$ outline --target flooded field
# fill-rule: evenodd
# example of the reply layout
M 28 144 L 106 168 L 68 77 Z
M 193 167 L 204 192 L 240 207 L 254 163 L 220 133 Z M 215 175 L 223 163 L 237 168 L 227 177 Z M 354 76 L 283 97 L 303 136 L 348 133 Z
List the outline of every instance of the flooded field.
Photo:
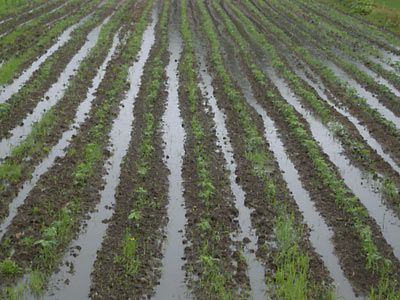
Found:
M 0 14 L 0 299 L 387 299 L 400 299 L 400 37 L 317 0 L 86 0 L 26 0 L 9 4 Z

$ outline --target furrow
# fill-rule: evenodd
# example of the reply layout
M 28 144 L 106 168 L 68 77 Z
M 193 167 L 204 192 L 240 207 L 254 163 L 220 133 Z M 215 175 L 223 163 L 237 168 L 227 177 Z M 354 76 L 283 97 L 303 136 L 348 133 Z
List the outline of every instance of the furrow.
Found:
M 180 13 L 178 1 L 173 1 L 170 14 L 170 20 L 168 34 L 168 47 L 170 54 L 169 63 L 166 69 L 168 91 L 167 105 L 165 113 L 163 117 L 163 140 L 165 144 L 164 155 L 170 173 L 168 177 L 169 186 L 168 189 L 168 224 L 166 228 L 166 239 L 163 246 L 162 270 L 160 282 L 156 289 L 153 299 L 179 299 L 180 297 L 191 298 L 185 282 L 185 273 L 183 269 L 184 263 L 184 244 L 185 228 L 187 221 L 186 216 L 186 210 L 184 205 L 182 169 L 185 152 L 184 145 L 186 136 L 179 106 L 179 81 L 178 66 L 183 48 L 183 43 L 179 32 L 180 18 Z

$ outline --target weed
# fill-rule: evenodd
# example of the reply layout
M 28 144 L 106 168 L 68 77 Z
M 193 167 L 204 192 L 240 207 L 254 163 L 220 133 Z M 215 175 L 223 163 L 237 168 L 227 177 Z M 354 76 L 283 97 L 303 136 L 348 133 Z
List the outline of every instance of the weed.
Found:
M 129 229 L 126 229 L 122 243 L 122 250 L 121 254 L 115 257 L 115 262 L 122 265 L 128 275 L 132 275 L 136 274 L 139 268 L 140 264 L 137 254 L 137 250 L 138 242 L 136 238 L 130 234 Z
M 44 289 L 46 285 L 47 280 L 47 276 L 43 273 L 37 270 L 33 270 L 29 275 L 29 289 L 35 294 L 40 294 Z
M 15 261 L 9 258 L 6 259 L 0 262 L 0 273 L 3 275 L 10 276 L 14 276 L 20 273 L 21 271 L 21 269 Z

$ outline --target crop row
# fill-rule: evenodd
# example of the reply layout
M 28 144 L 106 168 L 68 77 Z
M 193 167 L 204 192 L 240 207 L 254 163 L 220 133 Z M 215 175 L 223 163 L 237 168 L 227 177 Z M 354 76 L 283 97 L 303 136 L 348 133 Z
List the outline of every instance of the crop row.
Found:
M 197 82 L 198 74 L 197 63 L 194 56 L 193 37 L 190 27 L 191 14 L 187 14 L 190 4 L 185 1 L 180 1 L 181 23 L 181 32 L 183 40 L 183 50 L 179 67 L 180 90 L 179 88 L 180 103 L 186 135 L 184 166 L 183 174 L 187 215 L 186 235 L 190 244 L 185 250 L 187 259 L 186 270 L 189 274 L 189 281 L 199 298 L 210 298 L 228 299 L 245 295 L 248 291 L 248 282 L 245 273 L 246 263 L 244 258 L 241 254 L 242 250 L 233 241 L 230 234 L 239 230 L 232 220 L 237 214 L 231 191 L 225 187 L 229 186 L 224 165 L 224 159 L 221 153 L 217 153 L 216 138 L 213 132 L 213 123 L 210 114 L 205 113 L 205 105 Z
M 166 223 L 167 183 L 167 170 L 162 160 L 161 118 L 164 111 L 165 101 L 165 67 L 168 61 L 167 51 L 168 41 L 168 24 L 170 8 L 170 1 L 163 1 L 159 14 L 153 13 L 153 18 L 160 16 L 156 26 L 155 43 L 151 47 L 149 57 L 145 63 L 139 91 L 136 97 L 133 114 L 132 132 L 129 145 L 121 166 L 120 184 L 117 189 L 115 200 L 116 204 L 114 213 L 101 249 L 98 253 L 93 274 L 93 290 L 91 294 L 94 299 L 102 299 L 110 295 L 126 298 L 133 294 L 139 297 L 153 294 L 153 288 L 160 277 L 160 263 L 163 229 Z
M 385 163 L 369 146 L 360 135 L 356 133 L 357 131 L 349 122 L 340 117 L 333 107 L 319 97 L 319 95 L 291 70 L 287 61 L 280 55 L 280 51 L 276 49 L 274 45 L 269 42 L 265 36 L 253 26 L 244 15 L 241 15 L 241 19 L 244 23 L 248 31 L 252 33 L 254 40 L 259 42 L 270 58 L 272 66 L 277 70 L 280 75 L 288 81 L 290 86 L 298 97 L 309 107 L 313 110 L 313 111 L 331 131 L 333 135 L 339 139 L 344 147 L 347 153 L 357 164 L 368 172 L 374 177 L 378 177 L 380 173 L 384 175 L 384 179 L 382 182 L 382 190 L 390 202 L 395 208 L 399 207 L 399 200 L 395 192 L 398 181 L 397 177 L 390 168 Z M 247 5 L 251 7 L 249 1 L 244 1 Z
M 72 2 L 62 8 L 56 13 L 70 15 L 57 21 L 50 26 L 45 25 L 52 21 L 53 17 L 49 16 L 47 21 L 46 15 L 37 19 L 24 26 L 20 26 L 0 39 L 1 55 L 3 63 L 0 68 L 0 84 L 4 84 L 8 83 L 34 60 L 39 54 L 44 52 L 63 31 L 93 10 L 94 6 L 98 4 L 98 1 L 90 1 L 77 9 L 75 8 L 80 5 L 79 1 Z
M 317 38 L 321 41 L 325 41 L 325 46 L 333 45 L 342 51 L 348 56 L 363 63 L 364 65 L 385 78 L 397 88 L 400 88 L 400 76 L 398 76 L 397 72 L 385 69 L 382 65 L 375 61 L 371 60 L 370 56 L 378 57 L 381 59 L 385 59 L 379 49 L 361 39 L 355 39 L 345 31 L 328 23 L 328 22 L 311 11 L 307 11 L 307 14 L 295 3 L 287 1 L 287 2 L 281 2 L 271 1 L 269 5 L 274 5 L 281 15 L 284 7 L 281 5 L 290 6 L 291 10 L 290 11 L 285 9 L 285 16 L 290 16 L 290 20 L 301 27 L 305 33 L 308 32 L 312 33 L 313 39 Z M 386 91 L 381 87 L 378 88 L 383 94 Z M 307 16 L 307 22 L 303 22 L 303 16 Z M 353 50 L 357 48 L 357 52 Z
M 22 13 L 16 17 L 3 20 L 5 22 L 0 22 L 0 32 L 3 34 L 10 31 L 10 29 L 23 25 L 40 16 L 45 14 L 49 12 L 56 11 L 65 6 L 66 2 L 63 0 L 57 0 L 55 1 L 51 1 L 46 5 L 39 5 L 34 9 L 25 13 Z
M 396 153 L 391 150 L 394 145 L 398 144 L 399 138 L 399 132 L 395 125 L 376 110 L 370 107 L 365 99 L 359 96 L 355 90 L 341 79 L 335 75 L 333 71 L 328 67 L 317 57 L 316 57 L 304 47 L 298 46 L 288 34 L 274 24 L 266 17 L 262 13 L 258 12 L 256 17 L 264 23 L 263 32 L 268 32 L 273 34 L 276 38 L 282 42 L 295 54 L 310 66 L 312 70 L 319 74 L 325 85 L 336 97 L 334 98 L 340 101 L 339 105 L 344 105 L 355 115 L 365 122 L 367 127 L 373 136 L 384 146 L 387 151 L 396 157 Z
M 35 10 L 39 5 L 39 7 L 46 4 L 44 3 L 48 1 L 41 0 L 25 1 L 26 0 L 14 1 L 2 0 L 0 3 L 0 10 L 1 12 L 0 17 L 2 21 L 14 18 L 16 16 L 19 14 L 27 14 L 33 10 Z
M 110 14 L 112 8 L 116 1 L 109 0 L 105 6 L 98 10 L 80 27 L 79 27 L 72 33 L 70 41 L 47 59 L 26 83 L 23 87 L 6 102 L 1 104 L 0 117 L 0 134 L 3 138 L 7 136 L 9 131 L 22 121 L 24 117 L 30 113 L 33 109 L 43 98 L 45 93 L 57 80 L 59 76 L 74 55 L 84 44 L 88 33 L 103 22 L 106 16 Z
M 118 109 L 119 101 L 126 87 L 126 77 L 128 70 L 128 62 L 133 60 L 137 53 L 140 46 L 141 37 L 147 22 L 148 14 L 144 13 L 136 23 L 135 30 L 131 32 L 124 46 L 119 49 L 118 54 L 111 60 L 104 79 L 100 85 L 94 107 L 79 133 L 73 140 L 64 158 L 46 173 L 20 208 L 20 212 L 13 221 L 2 241 L 2 261 L 14 261 L 18 266 L 18 271 L 5 277 L 3 282 L 13 282 L 23 274 L 29 272 L 29 288 L 34 292 L 38 292 L 44 289 L 47 280 L 58 263 L 66 246 L 75 235 L 79 227 L 80 220 L 94 204 L 98 198 L 97 193 L 93 194 L 91 186 L 102 186 L 101 178 L 104 158 L 109 154 L 104 150 L 107 144 L 109 132 L 115 111 Z M 128 1 L 110 21 L 115 24 L 103 30 L 107 32 L 121 21 L 120 17 L 127 12 L 134 1 Z M 5 289 L 5 293 L 21 293 L 19 284 L 16 288 Z M 136 18 L 140 16 L 141 10 L 137 10 L 132 17 Z M 28 228 L 25 221 L 31 224 Z M 43 185 L 49 189 L 42 189 Z
M 0 216 L 4 216 L 7 212 L 5 207 L 15 195 L 15 193 L 25 180 L 30 178 L 36 164 L 48 155 L 63 133 L 71 124 L 82 99 L 82 95 L 86 94 L 89 88 L 87 83 L 92 81 L 96 74 L 94 71 L 98 69 L 106 57 L 112 43 L 114 36 L 125 15 L 120 10 L 117 16 L 103 26 L 101 30 L 97 43 L 80 65 L 76 75 L 70 79 L 68 86 L 62 99 L 54 106 L 44 114 L 40 121 L 34 124 L 32 131 L 21 144 L 12 149 L 11 154 L 5 159 L 0 167 L 1 192 L 3 201 L 2 203 L 3 207 Z
M 387 50 L 397 52 L 396 47 L 400 46 L 400 44 L 397 37 L 393 34 L 380 29 L 370 23 L 358 20 L 328 5 L 319 3 L 315 1 L 309 2 L 302 0 L 300 1 L 306 9 L 311 10 L 315 13 L 323 17 L 331 23 L 339 26 L 343 29 L 349 32 L 352 36 L 361 38 L 368 42 L 376 45 Z
M 313 253 L 308 251 L 305 242 L 305 228 L 298 221 L 298 212 L 286 188 L 282 182 L 277 166 L 259 129 L 254 122 L 255 116 L 246 104 L 242 94 L 238 90 L 224 65 L 219 39 L 215 32 L 215 28 L 204 5 L 199 4 L 202 17 L 202 25 L 210 44 L 210 58 L 213 66 L 213 70 L 221 86 L 218 95 L 225 99 L 226 110 L 230 114 L 229 118 L 239 121 L 243 129 L 235 133 L 233 140 L 238 139 L 245 142 L 245 146 L 235 145 L 249 166 L 245 176 L 259 183 L 262 194 L 260 203 L 254 203 L 259 215 L 255 226 L 260 237 L 265 235 L 265 239 L 259 239 L 259 245 L 260 253 L 266 254 L 272 252 L 273 263 L 269 267 L 268 278 L 266 284 L 271 291 L 279 297 L 285 297 L 301 299 L 309 297 L 318 297 L 317 295 L 330 295 L 329 287 L 317 281 L 313 273 L 314 261 Z M 269 220 L 269 226 L 273 232 L 269 231 L 265 232 L 265 220 Z M 246 186 L 245 190 L 250 191 L 255 187 Z M 269 211 L 265 211 L 264 206 L 269 206 Z M 262 258 L 268 261 L 267 256 Z M 216 5 L 217 10 L 221 12 Z
M 327 57 L 335 63 L 359 82 L 370 92 L 376 94 L 380 101 L 398 116 L 399 112 L 399 98 L 386 86 L 375 81 L 373 77 L 372 77 L 364 71 L 360 69 L 352 62 L 342 57 L 347 55 L 351 56 L 355 51 L 349 47 L 344 47 L 344 55 L 343 52 L 336 53 L 331 49 L 332 45 L 337 45 L 332 38 L 327 40 L 327 42 L 318 34 L 311 33 L 306 30 L 299 30 L 303 27 L 303 23 L 307 24 L 307 22 L 292 24 L 285 18 L 279 17 L 280 22 L 285 24 L 284 30 L 287 32 L 291 32 L 291 34 L 295 34 L 304 41 L 307 41 L 309 46 L 313 45 L 311 49 L 316 49 L 319 56 Z M 321 30 L 317 31 L 321 33 Z
M 249 50 L 238 33 L 231 33 L 233 38 L 239 42 L 236 43 L 241 50 L 245 65 L 252 74 L 256 86 L 261 90 L 268 90 L 267 96 L 265 101 L 273 105 L 273 109 L 280 112 L 288 130 L 289 136 L 297 141 L 298 145 L 304 147 L 310 162 L 312 164 L 314 176 L 319 179 L 319 184 L 323 184 L 338 207 L 348 214 L 353 221 L 352 228 L 357 234 L 361 244 L 361 252 L 365 255 L 366 269 L 370 269 L 379 274 L 379 281 L 375 287 L 371 288 L 371 295 L 387 295 L 387 297 L 394 296 L 398 288 L 395 280 L 390 280 L 393 269 L 392 263 L 380 253 L 375 243 L 373 231 L 369 225 L 368 214 L 360 203 L 358 199 L 354 197 L 337 174 L 316 143 L 295 111 L 293 107 L 286 103 L 276 91 L 266 75 L 255 63 Z M 239 10 L 234 8 L 238 17 L 244 20 L 244 14 Z

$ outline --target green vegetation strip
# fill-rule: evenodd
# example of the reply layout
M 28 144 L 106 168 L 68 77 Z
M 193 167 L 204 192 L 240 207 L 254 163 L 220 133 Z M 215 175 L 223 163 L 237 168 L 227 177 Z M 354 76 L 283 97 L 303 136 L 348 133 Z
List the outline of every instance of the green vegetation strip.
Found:
M 367 43 L 361 39 L 350 36 L 347 32 L 336 27 L 329 23 L 323 18 L 309 10 L 305 11 L 298 7 L 299 3 L 291 1 L 283 1 L 270 0 L 270 5 L 274 2 L 274 6 L 282 12 L 284 11 L 286 16 L 289 15 L 302 27 L 307 28 L 312 35 L 308 34 L 318 41 L 318 46 L 321 46 L 321 41 L 325 41 L 325 46 L 330 47 L 333 45 L 341 50 L 348 55 L 348 56 L 360 61 L 366 66 L 376 73 L 386 79 L 397 88 L 400 89 L 400 77 L 396 72 L 384 69 L 382 65 L 370 59 L 370 56 L 378 57 L 383 60 L 384 59 L 380 50 L 370 43 Z M 386 91 L 383 87 L 378 87 L 382 94 Z M 351 46 L 356 43 L 357 51 Z M 304 23 L 304 16 L 307 16 L 307 21 Z M 265 8 L 265 4 L 263 3 L 264 6 L 259 6 Z
M 142 126 L 136 125 L 138 132 L 133 137 L 122 167 L 123 171 L 133 166 L 133 170 L 126 171 L 133 182 L 128 188 L 128 199 L 120 199 L 126 195 L 124 190 L 117 194 L 117 211 L 114 215 L 116 219 L 113 224 L 121 224 L 122 228 L 118 227 L 118 232 L 122 233 L 122 239 L 112 245 L 112 253 L 107 252 L 107 256 L 113 256 L 112 267 L 114 272 L 107 274 L 100 274 L 100 278 L 96 284 L 99 290 L 95 289 L 98 296 L 105 297 L 112 293 L 117 292 L 119 297 L 128 297 L 133 294 L 138 297 L 146 294 L 153 278 L 149 278 L 148 269 L 150 262 L 159 258 L 159 249 L 155 244 L 155 238 L 158 242 L 160 238 L 160 231 L 155 228 L 155 222 L 159 226 L 165 225 L 158 212 L 165 207 L 167 195 L 161 192 L 164 178 L 156 177 L 165 175 L 157 164 L 161 161 L 162 152 L 158 151 L 158 145 L 161 141 L 157 136 L 159 132 L 161 120 L 160 108 L 164 108 L 162 103 L 165 99 L 165 76 L 164 72 L 167 61 L 169 1 L 164 1 L 160 19 L 158 23 L 156 42 L 151 53 L 151 60 L 146 64 L 145 72 L 149 71 L 142 85 L 135 111 L 140 110 L 141 116 L 137 116 L 134 121 L 143 122 Z M 126 206 L 119 207 L 119 202 L 127 202 L 130 211 L 120 211 L 121 209 L 125 210 Z M 109 286 L 109 282 L 114 282 L 118 291 Z M 149 218 L 157 218 L 158 221 L 149 223 Z M 95 264 L 100 264 L 106 261 L 101 259 Z M 160 275 L 152 271 L 152 274 Z M 156 182 L 157 187 L 153 188 Z
M 199 204 L 186 205 L 193 215 L 197 216 L 187 235 L 201 235 L 194 238 L 196 243 L 191 247 L 197 262 L 189 261 L 186 266 L 189 273 L 196 269 L 200 269 L 200 276 L 195 279 L 197 287 L 195 289 L 203 297 L 215 299 L 227 299 L 240 298 L 247 294 L 246 290 L 239 291 L 235 289 L 237 285 L 233 281 L 233 275 L 229 271 L 232 257 L 220 257 L 220 246 L 228 248 L 230 246 L 222 240 L 228 240 L 232 242 L 229 235 L 230 228 L 221 221 L 215 219 L 220 206 L 226 205 L 219 202 L 230 200 L 220 198 L 220 193 L 216 189 L 217 180 L 212 174 L 212 161 L 207 144 L 209 127 L 202 118 L 202 102 L 197 80 L 197 66 L 194 58 L 193 43 L 187 12 L 187 2 L 183 0 L 180 2 L 181 14 L 181 32 L 184 44 L 181 60 L 179 64 L 180 82 L 180 94 L 186 104 L 187 116 L 184 120 L 189 126 L 185 126 L 188 137 L 186 143 L 193 143 L 193 149 L 186 145 L 186 155 L 194 156 L 194 163 L 196 178 L 196 187 Z M 241 263 L 246 264 L 244 258 Z M 191 274 L 196 276 L 199 274 Z
M 360 37 L 369 42 L 375 43 L 379 46 L 385 48 L 390 51 L 391 50 L 395 50 L 395 47 L 400 47 L 400 39 L 395 35 L 386 31 L 380 29 L 370 23 L 361 21 L 348 14 L 342 12 L 334 8 L 330 5 L 328 5 L 319 1 L 298 0 L 303 4 L 306 9 L 311 10 L 318 13 L 329 21 L 333 24 L 338 25 L 347 30 L 352 34 Z M 371 0 L 364 0 L 369 1 Z
M 143 33 L 148 21 L 148 15 L 154 1 L 149 1 L 142 15 L 136 24 L 125 45 L 120 52 L 120 56 L 114 59 L 111 63 L 104 82 L 99 89 L 99 94 L 104 100 L 92 113 L 90 119 L 90 127 L 81 130 L 80 134 L 76 139 L 85 144 L 69 148 L 65 160 L 73 160 L 72 173 L 73 181 L 66 185 L 61 192 L 64 204 L 61 208 L 52 206 L 52 199 L 41 199 L 40 202 L 43 207 L 34 209 L 33 215 L 38 213 L 46 215 L 46 219 L 41 226 L 39 237 L 37 232 L 29 232 L 13 246 L 9 238 L 5 238 L 2 243 L 2 257 L 9 255 L 8 259 L 25 266 L 17 275 L 23 272 L 29 271 L 29 288 L 33 292 L 40 292 L 44 289 L 49 276 L 63 254 L 63 250 L 73 237 L 79 222 L 79 217 L 82 213 L 82 203 L 87 200 L 83 197 L 90 189 L 91 184 L 96 183 L 95 176 L 101 176 L 102 163 L 106 154 L 103 150 L 108 141 L 108 133 L 111 127 L 113 116 L 112 112 L 117 108 L 120 100 L 126 88 L 129 63 L 134 60 L 140 48 Z M 11 249 L 17 246 L 34 253 L 31 262 L 24 262 L 20 259 L 14 258 L 16 254 L 12 254 Z M 5 295 L 14 295 L 20 291 L 20 286 L 2 289 Z
M 4 21 L 6 22 L 0 24 L 0 31 L 2 34 L 7 33 L 19 26 L 22 26 L 29 22 L 42 16 L 42 15 L 50 13 L 52 11 L 57 11 L 62 8 L 67 4 L 65 0 L 53 0 L 49 1 L 43 5 L 36 6 L 34 10 L 30 10 L 26 13 L 22 13 L 19 15 L 9 19 Z M 57 14 L 51 14 L 56 18 L 58 17 Z M 59 16 L 62 17 L 64 16 Z
M 209 15 L 204 5 L 199 3 L 199 7 L 202 15 L 203 30 L 209 40 L 211 47 L 211 59 L 217 75 L 222 80 L 224 92 L 232 103 L 234 109 L 238 116 L 238 121 L 242 124 L 245 134 L 244 140 L 246 144 L 246 159 L 250 162 L 253 171 L 253 175 L 260 179 L 264 184 L 264 193 L 266 200 L 266 204 L 273 209 L 276 215 L 274 221 L 276 249 L 273 249 L 273 263 L 275 264 L 276 270 L 272 278 L 268 279 L 268 284 L 277 297 L 282 297 L 286 299 L 306 299 L 316 297 L 322 292 L 325 298 L 331 296 L 331 291 L 325 287 L 320 283 L 315 282 L 311 275 L 311 270 L 309 265 L 310 259 L 309 255 L 301 246 L 304 236 L 303 227 L 295 221 L 293 212 L 291 212 L 284 202 L 279 201 L 277 194 L 277 185 L 275 181 L 268 172 L 272 164 L 273 159 L 265 149 L 267 147 L 263 138 L 258 131 L 249 112 L 249 108 L 245 105 L 245 101 L 236 89 L 233 81 L 224 66 L 219 42 Z M 221 11 L 218 6 L 214 5 L 220 13 Z M 265 243 L 264 247 L 268 247 Z
M 351 62 L 348 61 L 332 51 L 331 47 L 341 43 L 336 43 L 337 37 L 335 39 L 329 38 L 324 43 L 326 35 L 322 38 L 320 34 L 321 30 L 319 29 L 317 34 L 307 32 L 306 30 L 300 31 L 299 29 L 304 24 L 308 24 L 308 22 L 301 22 L 297 24 L 290 24 L 285 26 L 285 31 L 296 32 L 297 34 L 297 38 L 307 42 L 309 45 L 313 45 L 315 50 L 319 55 L 326 56 L 350 75 L 354 79 L 363 85 L 370 92 L 377 95 L 377 97 L 383 104 L 393 111 L 396 115 L 400 115 L 400 98 L 395 95 L 386 85 L 376 82 L 375 79 L 359 68 Z M 343 51 L 351 57 L 354 51 L 350 46 L 345 46 Z M 281 18 L 281 22 L 285 23 L 286 21 Z
M 78 49 L 85 43 L 88 32 L 101 23 L 115 4 L 116 0 L 108 0 L 106 4 L 99 10 L 80 27 L 73 32 L 68 43 L 62 47 L 47 59 L 24 86 L 6 102 L 0 105 L 0 136 L 4 136 L 21 121 L 28 112 L 34 108 L 37 103 L 41 100 L 44 95 L 46 90 L 57 80 L 59 75 Z
M 0 17 L 2 18 L 6 18 L 23 13 L 24 13 L 25 10 L 29 10 L 42 4 L 48 0 L 34 0 L 30 1 L 26 0 L 0 0 Z
M 40 29 L 40 36 L 36 39 L 37 35 L 33 33 L 37 30 L 43 20 L 32 21 L 32 27 L 30 28 L 20 27 L 1 39 L 0 40 L 0 52 L 3 62 L 0 68 L 0 84 L 5 84 L 10 82 L 16 74 L 20 73 L 27 65 L 30 62 L 42 52 L 49 47 L 60 34 L 64 30 L 69 26 L 79 21 L 83 16 L 88 14 L 92 10 L 94 5 L 99 1 L 97 0 L 92 0 L 80 7 L 77 13 L 56 22 L 49 27 Z M 71 10 L 71 7 L 67 6 L 62 8 L 66 13 Z M 18 50 L 15 49 L 16 44 L 18 44 Z M 74 4 L 77 5 L 79 0 Z
M 329 67 L 325 66 L 323 62 L 312 54 L 312 53 L 304 48 L 296 46 L 292 39 L 279 28 L 268 20 L 264 15 L 254 7 L 249 7 L 256 15 L 258 19 L 262 22 L 264 28 L 267 28 L 281 40 L 315 71 L 319 74 L 331 92 L 340 92 L 340 97 L 338 97 L 346 106 L 354 108 L 367 119 L 372 119 L 377 124 L 389 135 L 393 138 L 393 140 L 400 143 L 400 133 L 392 122 L 383 117 L 379 112 L 368 105 L 367 100 L 359 96 L 354 88 L 351 87 L 346 83 L 335 75 L 333 71 Z
M 396 0 L 353 0 L 351 1 L 325 0 L 326 3 L 333 6 L 338 9 L 343 11 L 347 14 L 349 13 L 365 22 L 369 22 L 376 25 L 379 28 L 390 31 L 398 35 L 400 34 L 400 2 Z
M 291 70 L 286 62 L 279 53 L 273 44 L 269 42 L 264 34 L 263 34 L 254 26 L 249 18 L 229 1 L 231 7 L 242 23 L 253 40 L 259 43 L 271 61 L 272 66 L 277 70 L 280 75 L 288 81 L 295 94 L 311 107 L 314 112 L 330 130 L 336 138 L 338 138 L 353 160 L 355 160 L 361 166 L 368 166 L 367 170 L 373 177 L 380 178 L 376 169 L 378 162 L 373 159 L 372 150 L 361 137 L 356 137 L 352 135 L 348 128 L 337 120 L 335 110 L 318 96 L 314 90 Z M 400 208 L 400 199 L 396 192 L 392 192 L 397 190 L 395 181 L 391 178 L 391 174 L 386 174 L 381 187 L 382 191 L 389 200 Z M 236 43 L 241 43 L 245 48 L 245 41 L 240 37 L 239 32 L 235 31 L 235 27 L 226 14 L 221 11 L 220 12 L 229 30 Z M 243 0 L 247 7 L 256 11 L 249 0 Z
M 30 177 L 37 163 L 47 155 L 62 133 L 72 123 L 77 106 L 82 100 L 82 95 L 86 95 L 88 88 L 89 90 L 88 82 L 91 82 L 96 75 L 96 71 L 102 63 L 107 55 L 113 40 L 113 36 L 120 26 L 122 21 L 128 14 L 131 2 L 127 1 L 122 7 L 101 29 L 98 40 L 95 46 L 81 63 L 76 75 L 71 79 L 68 87 L 62 99 L 44 115 L 40 121 L 34 124 L 32 131 L 22 143 L 13 149 L 10 156 L 6 158 L 0 166 L 0 194 L 3 200 L 0 206 L 0 220 L 5 216 L 8 204 L 15 195 L 19 185 Z
M 370 294 L 371 299 L 379 299 L 383 298 L 392 299 L 399 299 L 399 286 L 397 280 L 391 277 L 394 273 L 392 262 L 381 254 L 375 244 L 372 232 L 370 227 L 367 223 L 368 213 L 356 197 L 352 195 L 342 180 L 334 171 L 320 149 L 317 142 L 310 135 L 305 128 L 304 124 L 299 120 L 293 107 L 287 103 L 277 94 L 271 88 L 271 84 L 266 76 L 260 68 L 254 63 L 250 49 L 246 47 L 244 41 L 237 45 L 239 46 L 242 56 L 247 66 L 252 73 L 256 81 L 263 89 L 268 91 L 266 100 L 272 103 L 283 115 L 291 131 L 291 135 L 307 150 L 310 160 L 314 167 L 316 175 L 320 180 L 320 184 L 322 184 L 330 190 L 338 206 L 351 216 L 354 222 L 352 225 L 353 229 L 359 237 L 362 244 L 362 249 L 363 253 L 366 257 L 367 263 L 366 268 L 379 276 L 379 283 L 375 286 L 371 287 Z M 240 39 L 237 33 L 235 38 Z M 236 13 L 240 12 L 237 8 Z

